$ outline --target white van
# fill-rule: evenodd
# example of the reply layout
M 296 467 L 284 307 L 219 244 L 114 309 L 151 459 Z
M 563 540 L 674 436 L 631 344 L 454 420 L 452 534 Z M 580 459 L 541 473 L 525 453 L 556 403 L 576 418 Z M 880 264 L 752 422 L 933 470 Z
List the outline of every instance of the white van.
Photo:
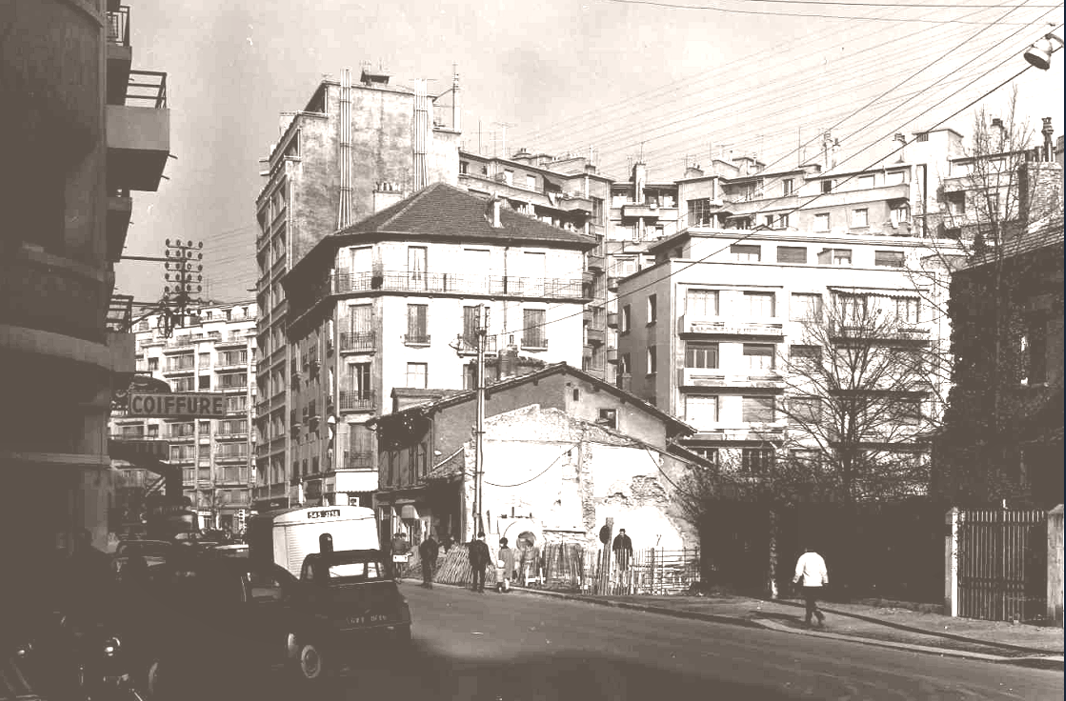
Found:
M 285 568 L 296 577 L 300 577 L 303 563 L 306 555 L 320 552 L 320 536 L 327 533 L 331 535 L 334 551 L 359 550 L 379 550 L 380 546 L 374 512 L 371 508 L 342 505 L 317 507 L 301 507 L 274 514 L 256 516 L 251 519 L 247 532 L 251 558 L 264 557 L 272 550 L 273 562 Z

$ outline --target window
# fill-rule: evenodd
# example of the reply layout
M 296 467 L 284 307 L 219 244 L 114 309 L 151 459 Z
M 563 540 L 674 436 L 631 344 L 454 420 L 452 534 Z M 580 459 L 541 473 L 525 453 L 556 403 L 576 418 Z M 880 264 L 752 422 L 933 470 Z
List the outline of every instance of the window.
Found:
M 745 473 L 755 475 L 767 474 L 773 469 L 775 458 L 775 452 L 773 448 L 743 448 L 741 455 L 741 470 Z
M 719 343 L 713 343 L 688 341 L 685 345 L 685 368 L 712 369 L 717 369 L 719 360 Z
M 460 161 L 459 170 L 460 174 L 468 174 L 469 163 L 466 161 Z
M 817 424 L 821 419 L 822 410 L 821 399 L 816 396 L 797 396 L 788 398 L 788 410 L 789 418 L 792 422 L 806 425 Z
M 929 138 L 929 134 L 930 133 L 926 132 L 916 134 L 915 142 L 919 143 L 928 142 Z
M 342 406 L 345 402 L 345 395 L 350 394 L 352 399 L 365 401 L 371 398 L 371 362 L 363 362 L 361 363 L 352 363 L 347 365 L 347 376 L 345 386 L 341 389 L 342 399 Z
M 710 429 L 718 422 L 718 396 L 685 395 L 685 421 L 697 429 Z
M 718 316 L 718 292 L 713 290 L 695 289 L 688 289 L 686 293 L 686 314 L 695 319 L 706 319 Z
M 822 295 L 813 293 L 793 293 L 791 296 L 790 311 L 790 320 L 795 321 L 819 321 L 822 316 Z
M 627 353 L 623 353 L 619 355 L 619 375 L 629 375 L 631 372 L 631 356 Z
M 652 294 L 647 297 L 647 323 L 650 324 L 657 322 L 657 295 Z
M 830 232 L 830 215 L 827 211 L 823 213 L 816 213 L 814 216 L 814 232 Z
M 813 449 L 791 449 L 789 455 L 790 459 L 796 464 L 811 469 L 819 469 L 821 466 L 821 451 Z
M 147 427 L 147 436 L 150 438 L 158 438 L 160 434 L 159 428 L 160 428 L 158 424 L 149 424 Z
M 514 171 L 510 170 L 504 170 L 504 181 L 508 186 L 513 185 L 514 175 Z
M 591 223 L 595 225 L 602 225 L 604 222 L 604 202 L 603 198 L 591 197 L 592 207 L 592 219 Z
M 199 376 L 198 381 L 198 390 L 211 390 L 211 379 L 210 375 L 205 375 L 203 376 Z
M 878 267 L 885 267 L 900 268 L 904 267 L 904 253 L 901 251 L 891 251 L 875 250 L 874 255 L 874 264 Z
M 910 221 L 910 212 L 909 205 L 905 203 L 900 204 L 892 204 L 890 211 L 890 219 L 893 226 L 897 226 L 902 223 Z
M 606 426 L 613 429 L 617 429 L 617 410 L 612 408 L 601 408 L 599 411 L 599 418 L 597 422 L 598 424 Z
M 428 305 L 424 304 L 407 304 L 407 334 L 405 338 L 405 343 L 409 345 L 428 345 L 430 342 L 430 336 L 427 330 L 427 321 Z
M 791 178 L 787 178 L 782 180 L 782 191 L 783 195 L 787 196 L 793 194 L 794 190 L 794 180 Z
M 869 226 L 869 212 L 867 208 L 860 208 L 858 209 L 853 209 L 851 215 L 851 228 L 865 228 Z
M 761 247 L 757 245 L 739 244 L 734 244 L 730 246 L 730 252 L 734 261 L 741 262 L 759 262 L 761 259 Z
M 772 423 L 775 419 L 775 401 L 773 396 L 746 396 L 742 398 L 742 421 L 749 423 Z
M 479 306 L 463 306 L 463 313 L 462 350 L 467 351 L 476 351 L 478 345 L 479 311 Z
M 526 177 L 526 188 L 530 190 L 537 190 L 537 179 L 535 175 L 527 174 Z
M 525 309 L 523 312 L 523 329 L 522 346 L 529 348 L 547 348 L 547 340 L 545 335 L 546 311 L 539 309 Z
M 875 187 L 875 176 L 871 174 L 872 175 L 866 175 L 860 176 L 856 179 L 857 183 L 857 189 L 871 189 Z
M 920 315 L 920 300 L 916 298 L 901 298 L 893 298 L 896 321 L 904 323 L 918 323 Z
M 631 305 L 624 305 L 621 310 L 620 327 L 620 333 L 626 333 L 630 331 L 631 327 Z
M 688 213 L 688 222 L 689 226 L 700 227 L 707 227 L 711 226 L 712 219 L 710 198 L 701 198 L 687 201 Z
M 922 417 L 922 409 L 921 400 L 916 398 L 902 398 L 897 400 L 890 409 L 892 415 L 894 419 L 898 424 L 908 426 L 915 426 L 920 425 Z
M 151 357 L 153 358 L 148 358 L 148 370 L 151 372 L 155 372 L 159 370 L 159 358 L 155 357 Z
M 775 348 L 773 344 L 753 344 L 745 343 L 742 350 L 747 370 L 754 373 L 765 373 L 773 370 L 775 366 Z
M 828 194 L 832 192 L 833 188 L 833 180 L 821 180 L 820 183 L 820 190 L 822 194 Z
M 818 258 L 819 264 L 826 265 L 852 265 L 852 249 L 834 248 L 836 249 L 826 249 L 819 253 Z
M 847 325 L 854 325 L 863 323 L 867 318 L 867 299 L 865 295 L 856 295 L 834 294 L 834 305 L 837 310 L 837 314 L 842 322 Z
M 888 186 L 903 184 L 905 181 L 906 175 L 904 171 L 891 171 L 886 173 L 885 178 L 885 185 Z
M 711 464 L 716 471 L 720 464 L 719 449 L 715 447 L 694 447 L 689 450 Z
M 649 346 L 646 351 L 647 369 L 647 374 L 652 375 L 656 373 L 657 367 L 657 350 L 655 346 Z
M 803 264 L 807 263 L 807 247 L 799 247 L 777 246 L 777 262 L 782 263 Z
M 427 247 L 422 247 L 412 246 L 408 248 L 408 281 L 413 289 L 426 289 L 427 283 Z
M 187 392 L 194 391 L 194 379 L 191 377 L 182 377 L 173 380 L 174 390 L 176 392 Z
M 773 318 L 775 315 L 775 296 L 773 292 L 743 292 L 745 307 L 748 318 L 757 319 Z
M 822 350 L 821 346 L 815 345 L 791 345 L 789 348 L 789 357 L 796 360 L 819 361 L 822 355 Z
M 406 378 L 406 387 L 424 389 L 428 387 L 428 363 L 407 363 Z

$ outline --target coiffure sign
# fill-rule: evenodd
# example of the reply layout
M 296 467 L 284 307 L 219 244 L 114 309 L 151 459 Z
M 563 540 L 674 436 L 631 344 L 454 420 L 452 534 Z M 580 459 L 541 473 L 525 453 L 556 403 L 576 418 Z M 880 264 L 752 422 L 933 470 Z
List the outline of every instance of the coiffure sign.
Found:
M 223 418 L 226 414 L 225 395 L 220 393 L 172 393 L 166 394 L 144 393 L 131 393 L 128 402 L 128 416 L 163 418 Z

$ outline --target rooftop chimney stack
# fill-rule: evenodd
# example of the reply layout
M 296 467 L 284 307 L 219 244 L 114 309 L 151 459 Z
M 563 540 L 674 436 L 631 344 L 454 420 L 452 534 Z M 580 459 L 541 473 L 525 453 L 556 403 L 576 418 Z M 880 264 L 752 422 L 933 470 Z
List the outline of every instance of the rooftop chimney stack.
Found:
M 501 213 L 502 200 L 494 196 L 489 203 L 489 213 L 490 222 L 493 228 L 502 228 Z
M 1048 162 L 1055 160 L 1054 145 L 1053 140 L 1054 130 L 1051 117 L 1044 117 L 1042 120 L 1042 127 L 1041 132 L 1043 136 L 1043 144 L 1041 160 Z
M 457 71 L 457 67 L 453 67 L 453 95 L 452 116 L 453 122 L 452 127 L 454 131 L 461 132 L 461 117 L 460 94 L 460 88 L 459 75 Z

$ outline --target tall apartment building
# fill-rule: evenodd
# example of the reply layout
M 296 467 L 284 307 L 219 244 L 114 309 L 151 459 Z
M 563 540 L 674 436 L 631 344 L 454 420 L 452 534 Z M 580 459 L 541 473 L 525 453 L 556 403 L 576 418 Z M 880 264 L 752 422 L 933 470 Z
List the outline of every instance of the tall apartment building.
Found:
M 421 400 L 474 386 L 479 306 L 488 307 L 488 355 L 517 363 L 519 355 L 544 363 L 581 363 L 585 305 L 590 301 L 591 281 L 584 269 L 585 252 L 597 246 L 595 237 L 563 229 L 511 211 L 500 198 L 485 198 L 439 182 L 386 209 L 324 239 L 282 279 L 287 292 L 292 363 L 271 367 L 264 392 L 277 397 L 284 389 L 290 398 L 287 415 L 272 410 L 261 442 L 290 441 L 291 465 L 282 465 L 275 457 L 259 481 L 266 498 L 282 498 L 294 485 L 302 498 L 313 503 L 368 505 L 378 483 L 380 446 L 368 420 Z M 418 459 L 430 462 L 436 458 L 423 453 Z
M 457 183 L 460 98 L 457 76 L 453 85 L 451 118 L 438 112 L 420 80 L 411 88 L 390 84 L 390 75 L 364 67 L 358 82 L 352 83 L 345 70 L 340 81 L 323 79 L 301 112 L 281 115 L 281 136 L 263 163 L 264 186 L 255 201 L 260 229 L 256 243 L 258 265 L 257 304 L 259 311 L 259 431 L 263 438 L 256 461 L 261 475 L 280 476 L 278 484 L 292 482 L 298 475 L 289 472 L 294 446 L 289 430 L 272 431 L 272 425 L 288 425 L 292 402 L 290 383 L 273 381 L 278 374 L 288 379 L 295 361 L 285 334 L 289 322 L 286 291 L 280 280 L 323 238 L 390 205 L 435 182 Z M 257 498 L 281 497 L 283 507 L 298 496 L 295 484 L 281 494 L 264 484 L 258 489 Z
M 135 327 L 137 373 L 168 382 L 173 392 L 209 392 L 225 394 L 226 417 L 221 419 L 180 420 L 130 417 L 117 413 L 111 417 L 111 438 L 130 440 L 160 440 L 169 443 L 169 464 L 182 467 L 183 474 L 183 492 L 199 515 L 201 527 L 240 529 L 251 505 L 252 488 L 255 481 L 254 448 L 256 444 L 255 425 L 256 330 L 257 312 L 254 301 L 225 305 L 212 305 L 191 309 L 182 326 L 168 338 L 159 329 L 159 316 L 152 315 L 140 320 Z
M 510 209 L 548 224 L 594 237 L 598 244 L 586 255 L 586 266 L 592 285 L 592 297 L 584 312 L 584 334 L 581 369 L 595 376 L 605 379 L 609 368 L 607 361 L 607 298 L 605 245 L 610 223 L 605 206 L 611 193 L 612 181 L 598 172 L 588 157 L 569 155 L 556 157 L 545 154 L 534 154 L 522 149 L 508 158 L 487 157 L 460 151 L 459 185 L 474 193 L 501 198 Z
M 823 349 L 810 347 L 807 323 L 832 309 L 878 309 L 898 320 L 903 330 L 888 339 L 866 339 L 875 344 L 886 344 L 905 354 L 911 348 L 925 355 L 930 346 L 948 341 L 948 321 L 928 306 L 946 292 L 946 284 L 926 272 L 917 277 L 918 259 L 931 253 L 925 240 L 880 235 L 691 229 L 651 246 L 657 264 L 621 281 L 619 292 L 619 379 L 624 388 L 692 425 L 698 432 L 681 442 L 714 463 L 728 454 L 753 471 L 785 446 L 791 424 L 781 402 L 795 401 L 796 378 L 786 369 L 805 352 L 821 355 Z M 923 403 L 905 418 L 937 414 L 946 374 L 922 378 L 937 385 L 913 400 Z M 913 428 L 893 434 L 899 450 L 921 451 L 902 436 L 916 437 L 922 427 L 916 418 Z
M 11 562 L 31 562 L 33 557 L 70 544 L 74 532 L 89 528 L 98 547 L 106 542 L 110 471 L 106 433 L 112 390 L 127 385 L 134 371 L 134 340 L 129 331 L 131 298 L 114 295 L 114 263 L 120 259 L 127 234 L 132 191 L 156 191 L 169 153 L 169 124 L 164 73 L 133 70 L 129 29 L 136 12 L 114 0 L 12 0 L 0 6 L 4 38 L 0 50 L 0 127 L 8 140 L 6 173 L 0 193 L 3 222 L 0 226 L 0 381 L 10 402 L 0 427 L 0 468 L 4 475 L 4 498 L 0 507 L 0 548 Z

